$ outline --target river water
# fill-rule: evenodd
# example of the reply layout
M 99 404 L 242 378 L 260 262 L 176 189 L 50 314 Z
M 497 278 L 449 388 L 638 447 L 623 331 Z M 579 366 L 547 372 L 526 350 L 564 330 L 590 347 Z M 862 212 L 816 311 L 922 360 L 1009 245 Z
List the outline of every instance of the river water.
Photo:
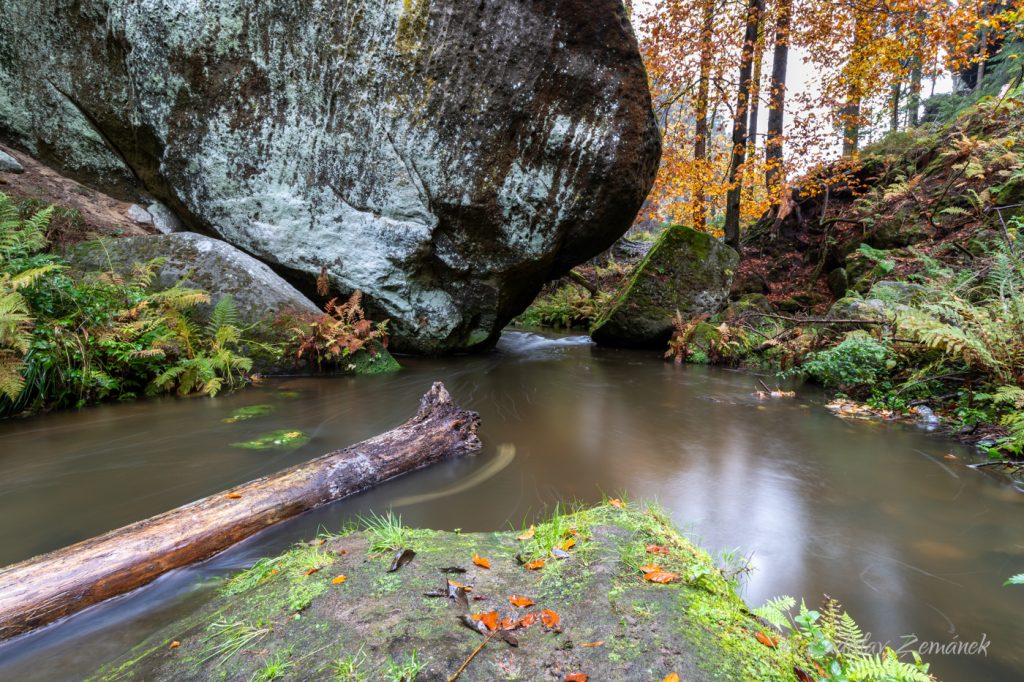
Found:
M 823 407 L 824 395 L 805 385 L 796 399 L 757 400 L 751 374 L 661 362 L 656 354 L 595 348 L 585 338 L 506 332 L 495 352 L 471 357 L 403 359 L 404 371 L 383 377 L 280 379 L 215 399 L 158 399 L 0 423 L 0 565 L 22 560 L 140 519 L 377 434 L 407 419 L 433 380 L 443 380 L 458 403 L 482 413 L 482 454 L 433 467 L 275 527 L 198 566 L 169 574 L 147 587 L 0 648 L 0 680 L 77 680 L 212 595 L 220 576 L 364 513 L 395 507 L 407 525 L 469 531 L 502 529 L 541 516 L 559 501 L 599 502 L 603 494 L 658 500 L 691 536 L 712 552 L 751 556 L 754 568 L 743 594 L 755 606 L 774 595 L 789 594 L 816 606 L 824 593 L 838 598 L 876 642 L 980 642 L 986 654 L 930 655 L 934 671 L 943 680 L 1024 680 L 1024 587 L 1002 587 L 1007 576 L 1024 571 L 1024 496 L 1001 478 L 965 467 L 977 454 L 912 425 L 840 421 Z M 245 450 L 230 445 L 278 429 L 300 430 L 312 436 L 308 444 L 285 450 Z M 237 423 L 224 422 L 238 407 L 271 404 L 270 414 Z M 410 498 L 445 492 L 471 477 L 484 479 L 470 488 L 418 501 Z M 500 445 L 514 445 L 515 458 L 499 469 Z

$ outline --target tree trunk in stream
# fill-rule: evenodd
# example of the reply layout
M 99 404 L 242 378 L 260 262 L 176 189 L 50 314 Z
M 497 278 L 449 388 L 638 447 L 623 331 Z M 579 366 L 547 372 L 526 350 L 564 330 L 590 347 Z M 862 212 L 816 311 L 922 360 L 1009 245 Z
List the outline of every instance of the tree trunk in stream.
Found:
M 0 640 L 10 638 L 151 582 L 163 573 L 207 558 L 276 523 L 425 466 L 478 451 L 481 446 L 478 438 L 479 414 L 458 408 L 442 384 L 437 382 L 422 399 L 416 415 L 393 430 L 340 450 L 77 544 L 0 569 Z

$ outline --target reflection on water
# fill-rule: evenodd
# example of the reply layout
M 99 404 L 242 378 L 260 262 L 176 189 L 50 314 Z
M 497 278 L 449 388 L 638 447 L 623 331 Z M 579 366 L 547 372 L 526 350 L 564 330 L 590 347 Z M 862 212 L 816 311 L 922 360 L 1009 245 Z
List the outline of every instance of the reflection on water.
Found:
M 825 592 L 839 599 L 876 640 L 969 641 L 988 636 L 988 656 L 933 656 L 933 670 L 946 680 L 1016 680 L 1024 676 L 1024 590 L 1001 587 L 1004 578 L 1024 570 L 1024 497 L 998 479 L 962 466 L 971 453 L 912 427 L 844 422 L 828 414 L 809 387 L 796 400 L 756 401 L 750 375 L 661 363 L 655 354 L 595 348 L 583 337 L 552 338 L 507 332 L 495 353 L 471 357 L 404 360 L 405 371 L 386 377 L 277 380 L 218 399 L 168 399 L 112 406 L 0 424 L 0 564 L 14 562 L 103 532 L 379 433 L 410 417 L 432 380 L 443 379 L 458 403 L 482 413 L 484 452 L 474 458 L 438 465 L 272 529 L 200 566 L 172 573 L 137 593 L 0 648 L 0 680 L 71 680 L 127 649 L 147 633 L 209 598 L 217 577 L 362 513 L 400 501 L 403 520 L 412 525 L 471 531 L 518 526 L 562 500 L 599 501 L 603 493 L 658 499 L 679 523 L 711 550 L 752 553 L 756 568 L 744 595 L 755 605 L 776 594 L 804 596 L 813 604 Z M 246 451 L 229 446 L 276 429 L 304 430 L 312 440 L 295 450 Z M 274 405 L 269 415 L 230 424 L 223 422 L 236 408 L 263 403 Z M 498 454 L 503 443 L 514 447 L 513 457 Z

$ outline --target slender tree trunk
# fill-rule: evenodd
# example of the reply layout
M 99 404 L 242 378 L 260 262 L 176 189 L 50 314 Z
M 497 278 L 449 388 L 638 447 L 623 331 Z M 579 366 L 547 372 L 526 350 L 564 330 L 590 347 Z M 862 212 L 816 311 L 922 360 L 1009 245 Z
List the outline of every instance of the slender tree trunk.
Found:
M 764 22 L 762 17 L 758 26 L 758 37 L 754 45 L 752 77 L 751 81 L 749 115 L 747 129 L 747 154 L 752 155 L 757 145 L 758 120 L 760 115 L 760 103 L 764 48 Z
M 859 148 L 862 88 L 855 68 L 850 68 L 848 72 L 848 80 L 847 101 L 841 112 L 843 127 L 843 157 L 852 157 Z M 854 31 L 854 45 L 850 56 L 851 66 L 858 57 L 857 51 L 864 42 L 864 34 L 867 29 L 867 22 L 862 13 L 858 12 L 855 18 Z
M 778 13 L 773 53 L 772 75 L 771 76 L 767 135 L 765 147 L 766 168 L 765 175 L 766 187 L 773 206 L 777 204 L 779 187 L 784 181 L 782 165 L 783 157 L 784 108 L 790 38 L 792 0 L 779 0 Z
M 745 162 L 746 138 L 746 123 L 752 83 L 752 71 L 754 46 L 757 40 L 758 27 L 764 5 L 763 0 L 750 0 L 747 11 L 745 33 L 740 65 L 736 110 L 734 116 L 732 138 L 732 156 L 727 180 L 730 186 L 727 196 L 724 232 L 725 242 L 735 248 L 739 249 L 740 223 L 740 212 L 742 192 L 742 167 Z
M 151 582 L 163 573 L 207 558 L 269 526 L 313 508 L 366 489 L 407 472 L 451 458 L 479 451 L 479 415 L 459 409 L 438 381 L 422 399 L 417 415 L 391 431 L 335 452 L 77 544 L 0 569 L 0 640 L 15 636 Z
M 921 96 L 923 73 L 921 55 L 915 55 L 912 70 L 907 102 L 908 120 L 908 127 L 914 127 L 918 126 L 920 122 L 920 112 Z
M 890 123 L 890 130 L 894 131 L 898 130 L 899 126 L 901 109 L 900 104 L 902 96 L 902 83 L 898 81 L 891 86 L 891 100 Z
M 708 109 L 710 74 L 713 58 L 713 48 L 712 43 L 714 19 L 714 0 L 704 0 L 702 20 L 698 88 L 695 110 L 694 171 L 694 185 L 692 207 L 692 225 L 694 229 L 703 230 L 706 224 L 707 216 L 706 194 L 707 148 L 709 131 L 708 118 Z

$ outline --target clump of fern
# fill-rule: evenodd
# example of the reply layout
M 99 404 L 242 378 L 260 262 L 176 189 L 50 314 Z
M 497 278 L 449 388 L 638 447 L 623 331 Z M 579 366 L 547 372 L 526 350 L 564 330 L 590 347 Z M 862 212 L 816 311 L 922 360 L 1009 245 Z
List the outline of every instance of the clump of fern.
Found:
M 671 358 L 678 364 L 686 361 L 705 364 L 724 365 L 736 365 L 750 352 L 752 344 L 750 335 L 747 330 L 738 324 L 722 321 L 717 324 L 709 322 L 709 316 L 705 313 L 687 321 L 677 309 L 672 321 L 673 331 L 664 358 Z
M 931 682 L 935 679 L 927 672 L 929 667 L 915 651 L 911 653 L 913 661 L 904 661 L 888 646 L 879 653 L 872 652 L 867 638 L 855 621 L 835 599 L 827 598 L 821 611 L 809 609 L 803 601 L 796 609 L 796 600 L 787 595 L 769 600 L 761 607 L 754 609 L 753 613 L 769 625 L 788 636 L 778 646 L 794 647 L 797 653 L 810 658 L 824 678 L 857 682 Z
M 288 320 L 290 327 L 289 334 L 290 338 L 289 345 L 297 362 L 304 361 L 317 371 L 329 371 L 346 367 L 353 356 L 364 351 L 375 357 L 379 352 L 379 348 L 387 348 L 389 339 L 387 328 L 390 320 L 375 323 L 366 318 L 362 305 L 362 292 L 356 289 L 346 302 L 339 303 L 337 299 L 331 299 L 326 304 L 324 313 L 316 315 L 291 316 Z
M 226 297 L 216 305 L 205 328 L 197 323 L 197 307 L 210 302 L 207 292 L 179 286 L 155 293 L 150 289 L 161 260 L 136 265 L 128 275 L 106 272 L 73 275 L 60 258 L 46 251 L 46 229 L 53 209 L 40 210 L 25 219 L 7 196 L 0 194 L 0 416 L 63 407 L 75 407 L 107 399 L 130 399 L 146 391 L 176 390 L 180 393 L 200 392 L 211 395 L 242 382 L 252 362 L 240 354 L 243 339 L 232 300 Z
M 576 328 L 586 328 L 599 314 L 610 298 L 610 294 L 602 293 L 593 295 L 583 287 L 573 282 L 540 294 L 533 302 L 516 320 L 516 324 L 524 326 L 539 326 L 565 329 Z

